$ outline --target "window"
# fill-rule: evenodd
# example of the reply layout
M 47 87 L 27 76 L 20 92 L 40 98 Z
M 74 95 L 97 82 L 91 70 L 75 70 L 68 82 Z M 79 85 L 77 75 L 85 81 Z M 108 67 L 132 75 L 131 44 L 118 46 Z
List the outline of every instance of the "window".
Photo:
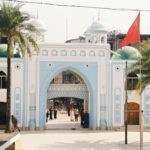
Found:
M 95 56 L 95 52 L 94 51 L 90 51 L 89 54 L 89 56 Z
M 2 71 L 0 71 L 0 89 L 6 89 L 7 87 L 7 78 L 6 74 Z
M 138 82 L 138 76 L 134 73 L 129 73 L 127 79 L 127 89 L 130 90 L 135 90 L 136 88 L 136 86 Z

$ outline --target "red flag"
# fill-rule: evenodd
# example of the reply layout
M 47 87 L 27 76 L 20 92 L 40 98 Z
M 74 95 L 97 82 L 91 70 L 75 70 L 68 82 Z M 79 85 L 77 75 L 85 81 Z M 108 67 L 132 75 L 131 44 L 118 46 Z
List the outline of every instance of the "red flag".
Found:
M 139 13 L 135 20 L 129 29 L 126 35 L 126 36 L 120 45 L 121 49 L 123 46 L 126 46 L 131 43 L 138 42 L 140 41 L 140 11 Z

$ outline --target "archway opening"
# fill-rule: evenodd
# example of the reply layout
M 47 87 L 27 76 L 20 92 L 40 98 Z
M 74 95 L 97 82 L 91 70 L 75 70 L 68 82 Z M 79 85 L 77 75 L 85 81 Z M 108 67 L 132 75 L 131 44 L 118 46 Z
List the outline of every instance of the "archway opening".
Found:
M 4 129 L 6 124 L 6 103 L 4 102 L 0 102 L 0 129 Z
M 53 78 L 49 85 L 47 92 L 47 106 L 46 115 L 47 129 L 59 128 L 62 129 L 69 129 L 67 128 L 75 129 L 83 127 L 88 128 L 89 126 L 89 102 L 88 98 L 89 96 L 87 87 L 84 81 L 79 75 L 72 71 L 68 70 L 67 70 L 60 73 Z M 85 118 L 85 114 L 86 116 L 86 121 Z
M 1 70 L 0 71 L 0 129 L 4 129 L 6 124 L 6 95 L 7 81 L 7 76 L 5 72 Z
M 7 87 L 7 77 L 6 73 L 5 73 L 2 71 L 0 71 L 0 89 L 6 89 Z
M 127 116 L 128 125 L 139 125 L 139 104 L 132 102 L 131 102 L 127 104 L 128 111 Z

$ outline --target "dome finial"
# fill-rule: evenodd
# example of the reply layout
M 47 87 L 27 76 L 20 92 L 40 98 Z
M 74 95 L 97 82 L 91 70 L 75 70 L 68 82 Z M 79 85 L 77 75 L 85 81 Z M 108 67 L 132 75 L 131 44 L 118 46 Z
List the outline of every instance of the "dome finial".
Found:
M 98 21 L 100 21 L 100 9 L 98 12 Z
M 94 21 L 94 17 L 93 15 L 92 22 L 93 24 Z

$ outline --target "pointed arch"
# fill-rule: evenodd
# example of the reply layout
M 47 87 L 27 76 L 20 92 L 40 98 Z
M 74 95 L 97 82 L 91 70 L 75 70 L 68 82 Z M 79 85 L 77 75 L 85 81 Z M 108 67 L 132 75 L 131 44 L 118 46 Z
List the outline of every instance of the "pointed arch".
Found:
M 40 63 L 40 73 L 39 80 L 40 78 L 39 88 L 40 86 L 39 93 L 39 105 L 38 112 L 39 116 L 38 122 L 39 122 L 38 126 L 42 128 L 44 128 L 46 125 L 46 117 L 45 113 L 47 101 L 47 92 L 49 85 L 55 76 L 63 71 L 68 70 L 72 71 L 79 75 L 84 81 L 87 87 L 89 95 L 89 102 L 90 120 L 90 127 L 92 128 L 96 128 L 97 124 L 97 90 L 96 90 L 98 85 L 97 84 L 97 63 L 95 62 L 88 63 L 82 62 L 69 62 L 71 63 L 63 62 L 48 62 L 44 61 Z

